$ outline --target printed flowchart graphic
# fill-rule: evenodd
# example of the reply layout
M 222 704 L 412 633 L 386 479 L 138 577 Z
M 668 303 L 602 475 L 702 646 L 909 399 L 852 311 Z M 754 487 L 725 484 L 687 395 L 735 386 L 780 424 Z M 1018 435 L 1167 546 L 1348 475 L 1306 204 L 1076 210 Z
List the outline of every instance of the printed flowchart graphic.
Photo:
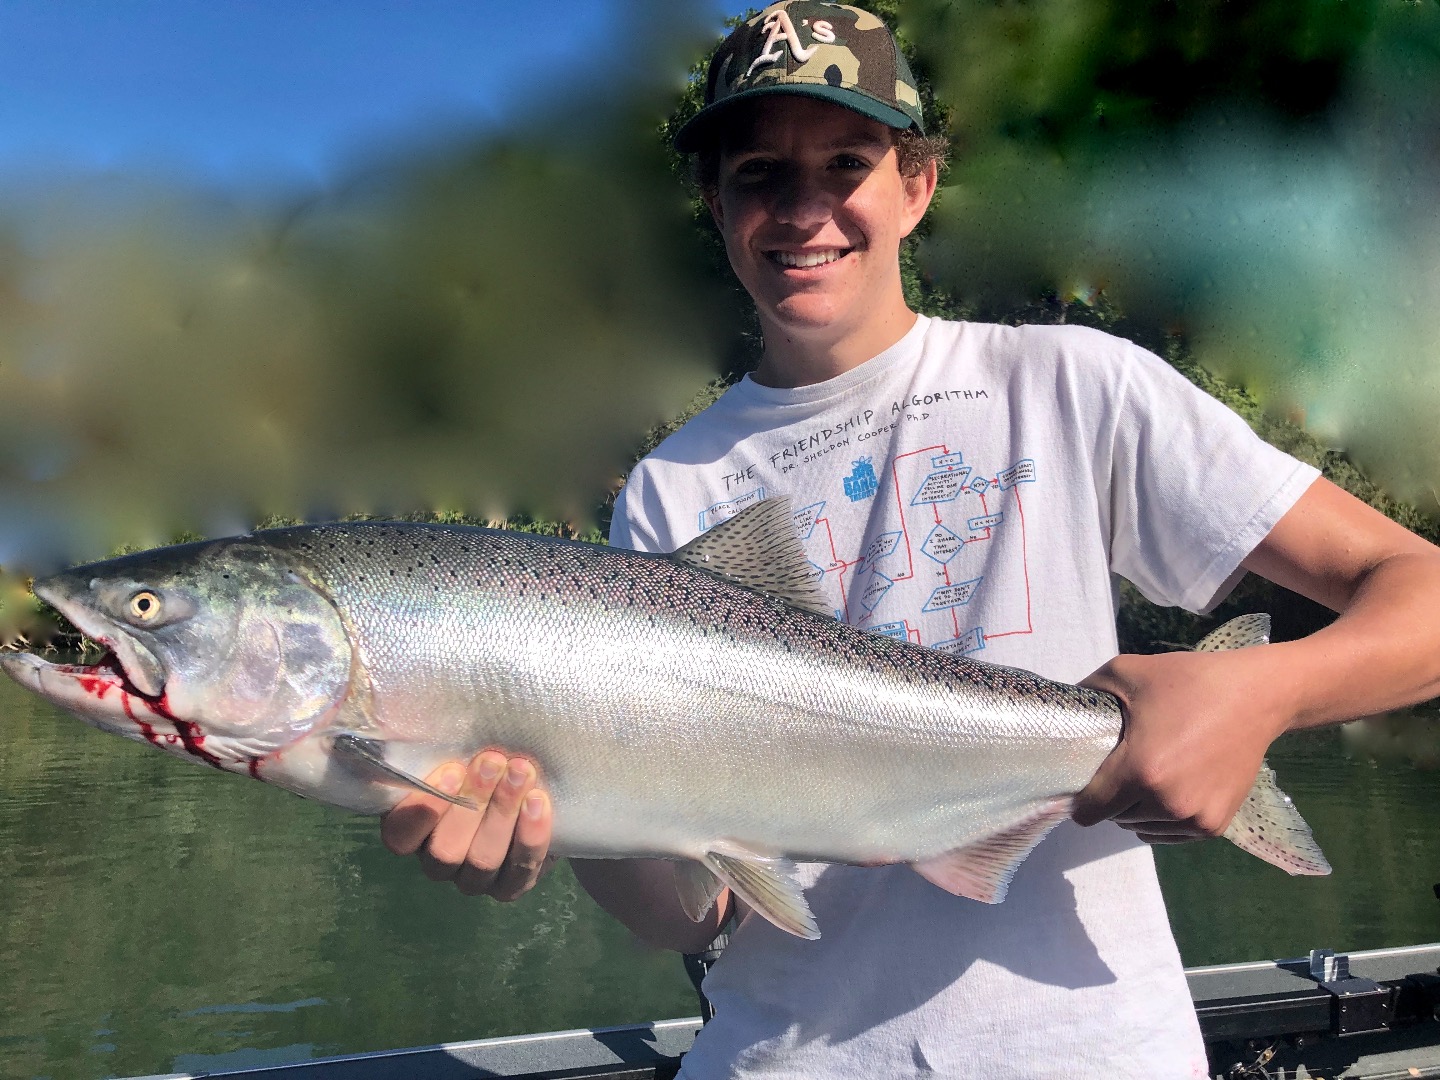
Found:
M 874 633 L 901 638 L 959 654 L 978 652 L 994 637 L 1033 633 L 1021 486 L 1037 481 L 1036 462 L 1026 457 L 992 473 L 965 459 L 964 454 L 940 444 L 896 457 L 884 478 L 876 476 L 871 458 L 856 459 L 849 474 L 842 477 L 843 496 L 852 503 L 878 496 L 894 499 L 901 528 L 872 537 L 861 552 L 849 559 L 836 548 L 824 500 L 795 511 L 797 528 L 809 554 L 818 581 L 831 577 L 842 599 L 836 614 Z M 968 624 L 966 610 L 986 589 L 999 589 L 1009 616 L 1006 624 L 991 628 Z M 995 559 L 966 558 L 971 545 L 1001 544 L 1016 550 L 1003 564 L 1018 569 L 998 582 L 973 567 L 995 565 Z
M 871 457 L 855 458 L 834 495 L 842 509 L 874 498 L 893 499 L 899 527 L 869 538 L 863 550 L 849 557 L 839 550 L 827 511 L 832 499 L 818 500 L 794 510 L 794 521 L 817 583 L 833 585 L 841 603 L 834 615 L 874 633 L 900 638 L 956 654 L 978 653 L 994 638 L 1033 633 L 1029 571 L 1022 486 L 1037 482 L 1037 462 L 1025 457 L 993 472 L 945 445 L 936 445 L 896 456 L 885 475 L 877 475 Z M 702 532 L 768 496 L 763 484 L 701 510 L 698 526 Z M 989 626 L 975 625 L 966 614 L 977 597 L 986 595 Z M 1003 548 L 1003 559 L 991 551 L 981 552 L 986 546 Z

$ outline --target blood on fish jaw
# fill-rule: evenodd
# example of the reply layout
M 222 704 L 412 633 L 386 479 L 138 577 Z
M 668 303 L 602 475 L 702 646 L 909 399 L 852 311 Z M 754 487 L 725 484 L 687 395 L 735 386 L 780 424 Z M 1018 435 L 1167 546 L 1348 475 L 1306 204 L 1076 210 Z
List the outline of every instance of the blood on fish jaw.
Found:
M 218 770 L 226 767 L 219 757 L 205 748 L 206 737 L 197 723 L 177 718 L 170 708 L 166 692 L 158 698 L 146 697 L 129 679 L 114 652 L 107 652 L 95 665 L 55 665 L 56 671 L 73 677 L 83 691 L 103 702 L 112 691 L 118 693 L 123 713 L 137 728 L 144 739 L 157 747 L 183 747 L 184 751 Z M 173 733 L 158 732 L 153 724 L 137 715 L 136 702 L 153 716 L 167 721 L 174 729 Z

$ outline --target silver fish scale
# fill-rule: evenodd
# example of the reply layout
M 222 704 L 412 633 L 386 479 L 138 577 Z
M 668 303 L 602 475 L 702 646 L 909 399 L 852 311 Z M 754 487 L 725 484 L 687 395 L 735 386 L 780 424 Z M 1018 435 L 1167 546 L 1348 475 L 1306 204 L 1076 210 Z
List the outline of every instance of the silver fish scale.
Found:
M 1081 789 L 1118 739 L 1121 715 L 1111 696 L 863 632 L 665 556 L 648 555 L 516 533 L 458 526 L 360 523 L 267 531 L 253 537 L 305 562 L 343 614 L 373 688 L 373 719 L 393 761 L 416 772 L 492 745 L 534 757 L 555 803 L 557 848 L 591 854 L 635 852 L 639 836 L 653 853 L 698 856 L 717 838 L 798 857 L 851 861 L 921 859 L 1004 828 L 1040 802 Z

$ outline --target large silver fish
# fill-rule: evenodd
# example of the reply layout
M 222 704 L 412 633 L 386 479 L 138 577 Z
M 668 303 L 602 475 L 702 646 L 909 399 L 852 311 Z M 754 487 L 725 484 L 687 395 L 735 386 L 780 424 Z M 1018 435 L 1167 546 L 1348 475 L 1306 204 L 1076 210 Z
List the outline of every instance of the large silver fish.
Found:
M 730 519 L 671 555 L 649 555 L 504 531 L 418 524 L 360 523 L 299 527 L 158 550 L 79 568 L 37 583 L 34 590 L 109 651 L 97 665 L 51 664 L 32 654 L 7 655 L 0 664 L 18 682 L 97 727 L 362 813 L 385 812 L 438 764 L 494 747 L 532 757 L 552 801 L 556 854 L 693 859 L 677 877 L 686 911 L 699 920 L 724 882 L 780 927 L 808 938 L 819 933 L 794 876 L 793 859 L 869 864 L 904 862 L 952 893 L 998 903 L 1017 865 L 1059 820 L 1118 740 L 1122 714 L 1112 696 L 859 631 L 832 618 L 815 588 L 785 500 L 769 500 Z M 1330 871 L 1304 822 L 1265 768 L 1227 837 L 1293 874 Z M 1264 641 L 1269 620 L 1255 615 L 1220 628 L 1204 648 Z

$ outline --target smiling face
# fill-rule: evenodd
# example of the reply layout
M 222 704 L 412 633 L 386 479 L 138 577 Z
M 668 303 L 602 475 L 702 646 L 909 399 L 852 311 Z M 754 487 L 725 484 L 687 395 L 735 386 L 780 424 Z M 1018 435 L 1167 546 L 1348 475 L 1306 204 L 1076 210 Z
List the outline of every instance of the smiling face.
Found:
M 717 186 L 706 198 L 723 236 L 732 267 L 757 306 L 766 340 L 766 356 L 756 377 L 773 385 L 796 385 L 852 367 L 892 345 L 914 322 L 900 290 L 899 245 L 921 220 L 935 188 L 934 164 L 909 178 L 900 174 L 892 129 L 842 106 L 803 96 L 777 95 L 739 106 L 722 143 Z

